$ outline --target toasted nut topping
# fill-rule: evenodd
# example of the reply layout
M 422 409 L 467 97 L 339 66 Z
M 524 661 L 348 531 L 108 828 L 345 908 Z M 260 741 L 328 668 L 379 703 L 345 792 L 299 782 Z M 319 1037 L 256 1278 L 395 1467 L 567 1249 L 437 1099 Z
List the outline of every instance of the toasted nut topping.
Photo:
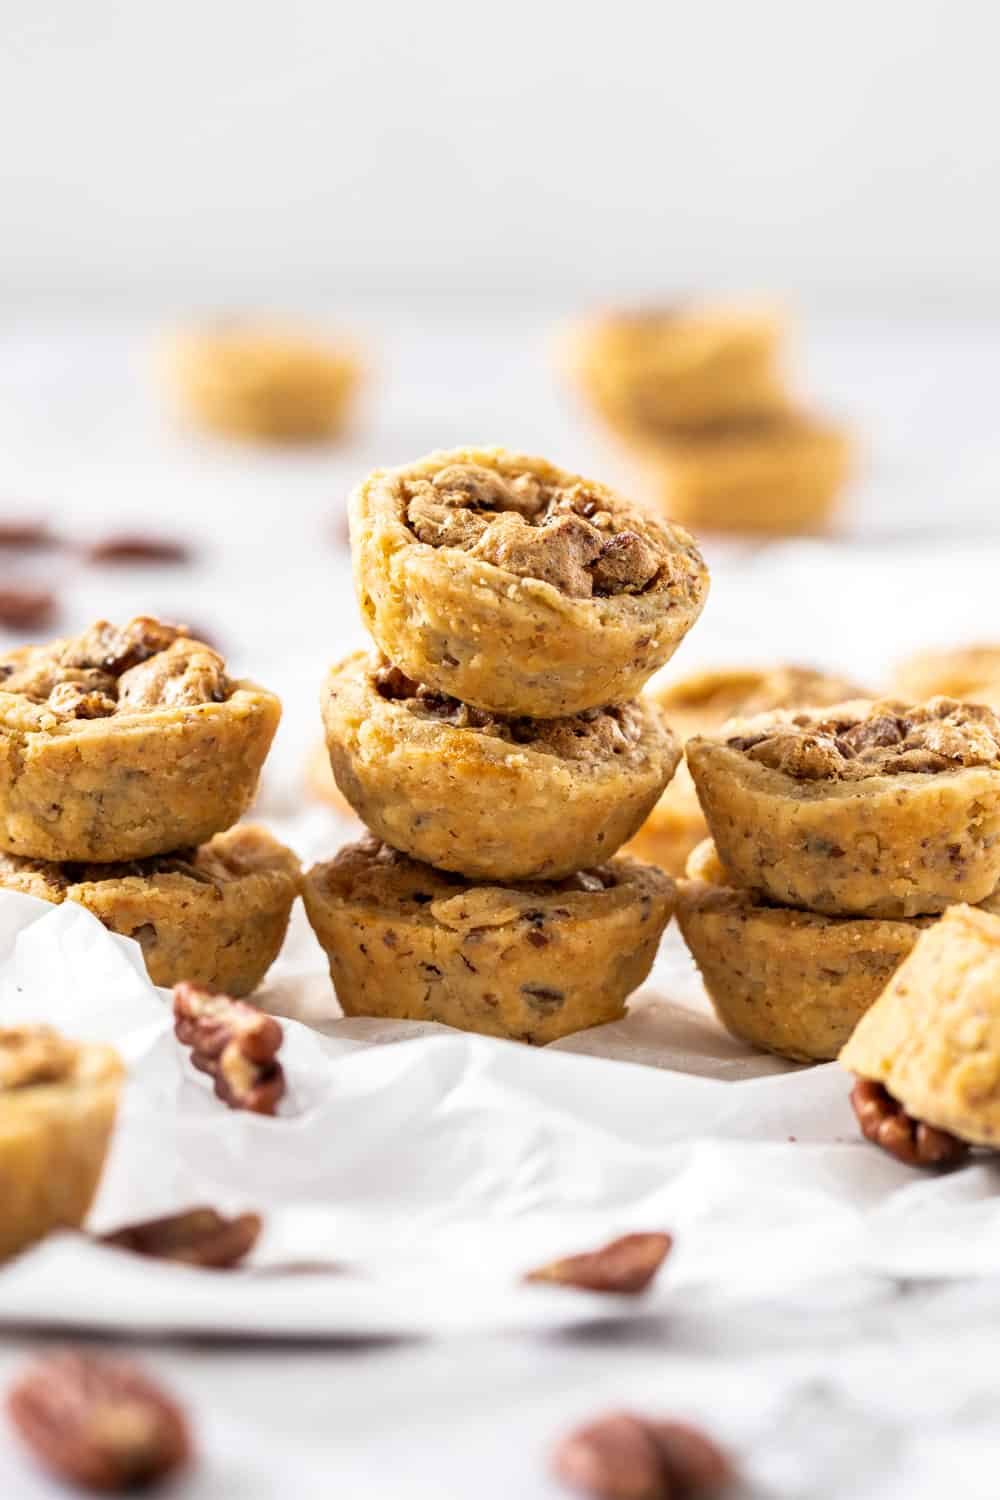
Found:
M 50 591 L 39 588 L 10 585 L 0 588 L 0 625 L 13 630 L 24 631 L 45 628 L 50 625 L 56 614 L 56 598 Z
M 181 982 L 174 986 L 175 1033 L 179 1041 L 191 1048 L 193 1065 L 213 1077 L 216 1095 L 231 1108 L 272 1115 L 285 1091 L 285 1079 L 277 1055 L 284 1037 L 279 1022 L 248 1004 L 189 982 Z
M 192 1454 L 187 1424 L 176 1403 L 132 1364 L 83 1352 L 65 1351 L 40 1360 L 21 1377 L 7 1396 L 7 1408 L 13 1424 L 38 1460 L 61 1480 L 97 1492 L 119 1492 L 156 1483 L 185 1465 Z
M 733 1471 L 727 1458 L 710 1438 L 695 1428 L 676 1422 L 655 1420 L 624 1412 L 609 1414 L 575 1431 L 558 1445 L 551 1460 L 554 1474 L 566 1483 L 601 1500 L 691 1500 L 718 1492 L 733 1480 Z
M 613 1241 L 599 1250 L 579 1254 L 552 1262 L 528 1273 L 524 1279 L 530 1282 L 551 1282 L 599 1292 L 638 1294 L 649 1286 L 672 1247 L 672 1236 L 661 1232 L 629 1234 Z
M 192 555 L 190 546 L 176 539 L 140 533 L 122 533 L 97 540 L 86 549 L 86 555 L 90 561 L 102 563 L 175 564 L 188 562 Z
M 949 1133 L 919 1121 L 910 1116 L 879 1082 L 858 1078 L 851 1092 L 851 1102 L 863 1136 L 906 1165 L 928 1167 L 944 1167 L 958 1164 L 967 1156 L 969 1149 L 967 1144 Z
M 185 1212 L 137 1223 L 100 1236 L 100 1243 L 148 1257 L 208 1268 L 222 1269 L 234 1267 L 253 1249 L 261 1230 L 261 1217 L 253 1212 L 228 1219 L 209 1207 L 199 1207 Z

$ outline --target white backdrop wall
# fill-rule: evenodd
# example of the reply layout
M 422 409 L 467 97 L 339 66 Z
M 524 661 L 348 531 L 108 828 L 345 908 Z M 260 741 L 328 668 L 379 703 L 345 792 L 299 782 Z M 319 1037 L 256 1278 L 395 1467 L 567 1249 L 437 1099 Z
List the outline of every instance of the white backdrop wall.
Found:
M 561 297 L 688 287 L 779 289 L 803 299 L 949 311 L 1000 307 L 1000 111 L 995 80 L 1000 12 L 989 0 L 522 0 L 490 6 L 470 0 L 353 0 L 0 0 L 0 296 L 21 301 L 52 296 L 221 298 L 337 296 L 348 290 Z

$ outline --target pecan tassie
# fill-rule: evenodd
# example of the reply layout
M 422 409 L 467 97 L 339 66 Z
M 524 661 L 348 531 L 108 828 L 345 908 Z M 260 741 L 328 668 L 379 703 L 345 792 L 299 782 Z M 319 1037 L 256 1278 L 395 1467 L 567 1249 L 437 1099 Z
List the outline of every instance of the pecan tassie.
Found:
M 273 1116 L 285 1091 L 284 1072 L 276 1057 L 283 1041 L 283 1029 L 274 1018 L 234 998 L 184 981 L 174 986 L 175 1034 L 180 1042 L 191 1048 L 193 1066 L 213 1077 L 215 1093 L 228 1107 Z
M 262 1221 L 257 1213 L 247 1213 L 228 1219 L 210 1207 L 198 1207 L 183 1212 L 125 1226 L 98 1237 L 102 1244 L 146 1257 L 206 1268 L 225 1269 L 238 1265 L 254 1247 L 261 1231 Z
M 57 613 L 57 602 L 54 594 L 47 589 L 11 584 L 0 587 L 0 626 L 16 631 L 25 631 L 46 628 L 51 624 Z
M 46 705 L 59 719 L 91 719 L 157 707 L 180 707 L 227 700 L 231 687 L 222 658 L 202 642 L 189 638 L 185 627 L 166 624 L 149 617 L 136 617 L 122 628 L 100 620 L 77 638 L 52 642 L 47 646 L 27 647 L 0 658 L 0 690 L 19 695 L 33 703 Z
M 91 562 L 102 563 L 161 564 L 178 564 L 187 562 L 191 559 L 192 551 L 189 545 L 177 539 L 163 536 L 137 532 L 116 534 L 96 540 L 86 548 L 85 554 Z
M 648 1288 L 672 1248 L 672 1236 L 662 1232 L 647 1232 L 625 1235 L 594 1251 L 577 1254 L 551 1262 L 527 1273 L 524 1279 L 528 1282 L 551 1283 L 599 1292 L 637 1295 Z
M 699 1430 L 681 1422 L 653 1419 L 627 1412 L 610 1413 L 576 1430 L 560 1442 L 551 1457 L 554 1475 L 569 1485 L 600 1500 L 690 1500 L 718 1493 L 732 1482 L 735 1474 L 728 1459 L 712 1440 Z
M 7 1395 L 7 1409 L 13 1424 L 38 1461 L 62 1481 L 94 1492 L 113 1493 L 156 1484 L 190 1462 L 192 1448 L 186 1419 L 174 1400 L 130 1362 L 69 1350 L 40 1359 L 22 1375 Z
M 727 743 L 762 765 L 800 780 L 860 780 L 871 776 L 939 772 L 967 767 L 1000 765 L 1000 717 L 987 705 L 963 703 L 939 696 L 922 705 L 908 706 L 891 700 L 869 704 L 861 711 L 848 707 L 828 715 L 812 712 L 783 715 L 772 727 L 730 738 Z
M 518 575 L 548 582 L 573 598 L 641 592 L 656 580 L 662 563 L 649 543 L 633 529 L 617 529 L 615 517 L 583 483 L 549 486 L 527 471 L 516 478 L 470 462 L 446 465 L 430 478 L 410 479 L 406 485 L 406 519 L 418 539 L 430 545 L 454 547 Z
M 968 1156 L 969 1145 L 955 1136 L 912 1117 L 881 1083 L 859 1077 L 851 1090 L 850 1100 L 863 1136 L 907 1166 L 934 1167 L 947 1167 L 959 1164 Z

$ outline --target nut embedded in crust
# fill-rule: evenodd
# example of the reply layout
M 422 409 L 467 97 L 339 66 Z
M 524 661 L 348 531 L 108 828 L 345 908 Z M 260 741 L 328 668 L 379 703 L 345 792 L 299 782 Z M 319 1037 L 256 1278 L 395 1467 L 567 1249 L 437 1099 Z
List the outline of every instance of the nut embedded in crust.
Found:
M 764 891 L 776 903 L 829 914 L 896 918 L 938 913 L 957 901 L 982 902 L 1000 883 L 1000 721 L 988 707 L 938 699 L 924 705 L 854 702 L 824 710 L 779 712 L 729 724 L 715 736 L 696 736 L 686 745 L 686 759 L 720 857 L 741 884 Z
M 646 977 L 673 906 L 674 884 L 658 870 L 620 857 L 557 882 L 521 882 L 512 887 L 471 881 L 416 862 L 371 838 L 345 848 L 332 862 L 315 866 L 303 879 L 303 897 L 309 920 L 328 956 L 333 984 L 344 1013 L 440 1022 L 466 1030 L 540 1044 L 621 1017 L 626 998 Z
M 721 864 L 710 839 L 693 850 L 687 865 L 688 878 L 678 883 L 677 924 L 698 967 L 719 1020 L 734 1036 L 756 1047 L 798 1061 L 823 1061 L 835 1058 L 857 1024 L 934 919 L 884 919 L 833 917 L 778 906 L 759 893 L 738 886 Z
M 707 571 L 692 538 L 679 528 L 653 519 L 605 487 L 556 468 L 544 460 L 505 452 L 470 448 L 435 454 L 414 464 L 372 474 L 351 497 L 351 524 L 355 581 L 364 622 L 385 655 L 415 681 L 472 706 L 508 716 L 560 717 L 634 697 L 650 674 L 670 657 L 702 609 L 707 591 Z
M 100 620 L 80 637 L 14 650 L 0 657 L 0 847 L 12 854 L 49 861 L 112 862 L 142 858 L 200 844 L 238 820 L 248 806 L 280 715 L 278 699 L 251 683 L 231 680 L 220 655 L 175 627 L 141 616 L 121 628 Z
M 482 880 L 558 879 L 611 857 L 640 824 L 678 764 L 680 749 L 652 706 L 641 699 L 553 720 L 503 718 L 451 699 L 409 679 L 400 670 L 358 653 L 331 670 L 324 690 L 322 710 L 331 762 L 341 789 L 364 823 L 388 844 L 431 865 Z

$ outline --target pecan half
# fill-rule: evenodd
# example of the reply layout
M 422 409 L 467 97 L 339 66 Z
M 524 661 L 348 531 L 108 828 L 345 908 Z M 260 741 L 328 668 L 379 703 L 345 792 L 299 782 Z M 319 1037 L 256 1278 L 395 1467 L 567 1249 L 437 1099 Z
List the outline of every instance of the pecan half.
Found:
M 191 1048 L 193 1065 L 213 1077 L 216 1095 L 230 1107 L 272 1116 L 285 1090 L 284 1073 L 276 1057 L 283 1041 L 283 1029 L 274 1018 L 223 993 L 183 981 L 174 986 L 175 1033 L 179 1041 Z
M 191 561 L 192 551 L 187 544 L 177 539 L 145 533 L 120 533 L 95 541 L 84 550 L 88 561 L 100 563 L 166 564 L 179 564 Z
M 223 1269 L 235 1266 L 253 1249 L 261 1230 L 261 1217 L 253 1212 L 228 1219 L 209 1207 L 199 1207 L 187 1211 L 129 1225 L 99 1237 L 100 1243 L 148 1257 L 207 1268 Z
M 951 1134 L 913 1118 L 881 1083 L 858 1077 L 851 1092 L 850 1099 L 863 1136 L 906 1165 L 929 1167 L 943 1167 L 958 1164 L 967 1156 L 969 1149 L 967 1144 Z
M 11 549 L 36 549 L 54 545 L 56 540 L 47 523 L 39 519 L 33 520 L 7 517 L 0 519 L 0 548 Z
M 45 589 L 27 586 L 10 585 L 0 588 L 0 625 L 13 630 L 32 630 L 46 628 L 56 616 L 56 600 L 54 594 Z
M 639 1294 L 649 1286 L 672 1247 L 672 1237 L 664 1232 L 632 1233 L 617 1239 L 598 1250 L 579 1254 L 554 1261 L 527 1273 L 524 1279 L 529 1282 L 550 1282 L 594 1291 L 612 1293 Z
M 573 1432 L 558 1445 L 551 1460 L 554 1475 L 576 1488 L 604 1500 L 690 1500 L 715 1493 L 731 1482 L 734 1476 L 730 1462 L 713 1441 L 697 1429 L 681 1423 L 649 1419 L 633 1413 L 611 1413 Z
M 190 1461 L 191 1447 L 187 1424 L 177 1404 L 131 1363 L 70 1350 L 45 1357 L 25 1372 L 7 1395 L 7 1410 L 16 1429 L 39 1461 L 62 1480 L 97 1492 L 118 1492 L 159 1481 Z

